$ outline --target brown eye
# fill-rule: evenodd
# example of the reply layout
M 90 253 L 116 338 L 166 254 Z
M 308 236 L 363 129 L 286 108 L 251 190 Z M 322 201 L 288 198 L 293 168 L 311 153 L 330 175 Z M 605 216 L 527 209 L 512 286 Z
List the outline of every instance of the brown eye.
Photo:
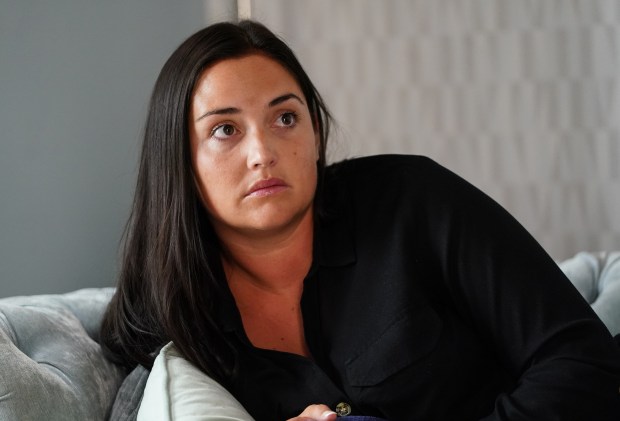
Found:
M 233 125 L 229 124 L 223 124 L 214 128 L 212 132 L 212 136 L 217 138 L 220 139 L 225 139 L 232 136 L 236 133 L 236 129 Z
M 291 112 L 286 112 L 281 115 L 279 119 L 279 125 L 287 127 L 294 126 L 297 121 L 297 116 L 295 113 Z

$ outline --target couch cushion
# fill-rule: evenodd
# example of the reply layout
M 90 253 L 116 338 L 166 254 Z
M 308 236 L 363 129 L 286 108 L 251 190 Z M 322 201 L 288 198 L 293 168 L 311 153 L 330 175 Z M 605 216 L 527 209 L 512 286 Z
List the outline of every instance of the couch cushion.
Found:
M 127 376 L 120 387 L 113 405 L 110 416 L 110 420 L 119 421 L 136 421 L 145 386 L 151 372 L 139 364 Z
M 65 421 L 78 420 L 105 420 L 125 373 L 121 368 L 106 360 L 96 339 L 101 316 L 113 292 L 111 288 L 82 290 L 62 295 L 46 295 L 0 299 L 0 419 Z

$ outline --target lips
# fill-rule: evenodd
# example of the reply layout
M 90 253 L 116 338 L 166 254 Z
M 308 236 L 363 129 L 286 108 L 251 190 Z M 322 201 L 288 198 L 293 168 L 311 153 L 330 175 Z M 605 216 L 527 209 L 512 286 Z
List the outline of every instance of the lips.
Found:
M 270 195 L 278 193 L 285 190 L 289 188 L 288 184 L 286 184 L 283 180 L 276 178 L 269 178 L 271 179 L 260 180 L 254 183 L 250 188 L 246 194 L 246 197 L 261 197 Z

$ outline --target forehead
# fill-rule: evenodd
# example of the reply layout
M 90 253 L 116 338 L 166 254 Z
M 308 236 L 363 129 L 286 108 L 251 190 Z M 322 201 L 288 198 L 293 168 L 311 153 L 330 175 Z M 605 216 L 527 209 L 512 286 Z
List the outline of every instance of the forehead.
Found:
M 196 85 L 193 97 L 194 102 L 230 100 L 241 100 L 263 95 L 279 95 L 286 92 L 292 92 L 298 94 L 301 98 L 301 88 L 292 74 L 280 63 L 262 54 L 252 54 L 243 57 L 227 59 L 217 62 L 203 71 Z

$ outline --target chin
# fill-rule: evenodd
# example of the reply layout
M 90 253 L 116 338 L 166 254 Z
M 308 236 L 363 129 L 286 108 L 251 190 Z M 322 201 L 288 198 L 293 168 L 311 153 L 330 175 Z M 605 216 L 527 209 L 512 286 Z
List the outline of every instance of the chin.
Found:
M 266 233 L 286 229 L 294 226 L 304 219 L 305 216 L 311 216 L 311 211 L 312 207 L 310 206 L 295 212 L 291 211 L 284 212 L 280 211 L 274 212 L 267 212 L 263 213 L 249 224 L 247 228 L 254 231 Z

